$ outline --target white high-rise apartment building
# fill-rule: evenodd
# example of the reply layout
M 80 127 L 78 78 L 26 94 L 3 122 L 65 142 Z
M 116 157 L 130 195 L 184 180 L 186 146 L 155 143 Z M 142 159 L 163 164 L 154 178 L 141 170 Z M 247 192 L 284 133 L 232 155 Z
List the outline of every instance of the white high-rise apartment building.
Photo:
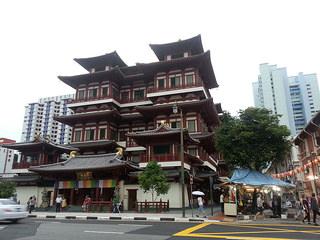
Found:
M 258 81 L 253 83 L 254 103 L 256 107 L 263 107 L 272 110 L 273 113 L 281 115 L 280 120 L 280 125 L 286 125 L 290 130 L 292 136 L 296 135 L 303 128 L 316 112 L 320 110 L 320 94 L 316 74 L 309 74 L 305 75 L 300 72 L 298 76 L 288 77 L 287 74 L 286 68 L 279 68 L 275 65 L 270 65 L 266 63 L 264 64 L 260 64 L 260 73 L 258 77 Z
M 71 115 L 72 111 L 67 108 L 68 101 L 74 98 L 74 94 L 65 95 L 52 97 L 42 98 L 37 102 L 28 104 L 25 108 L 25 113 L 21 141 L 26 142 L 34 140 L 35 136 L 40 133 L 44 137 L 49 137 L 52 142 L 59 144 L 65 144 L 70 143 L 71 140 L 72 128 L 64 124 L 58 122 L 54 120 L 54 116 L 67 115 Z

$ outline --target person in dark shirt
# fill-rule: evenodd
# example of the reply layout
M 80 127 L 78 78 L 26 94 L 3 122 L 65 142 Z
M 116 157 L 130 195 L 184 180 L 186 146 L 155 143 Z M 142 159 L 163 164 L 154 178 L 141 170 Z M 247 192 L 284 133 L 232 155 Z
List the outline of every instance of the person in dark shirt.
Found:
M 306 219 L 308 220 L 308 224 L 310 224 L 310 210 L 309 203 L 305 196 L 306 195 L 302 195 L 302 204 L 305 215 L 305 216 L 302 222 L 304 223 Z
M 316 219 L 317 215 L 320 215 L 318 201 L 316 198 L 315 193 L 312 193 L 311 204 L 311 209 L 313 212 L 313 221 L 314 225 L 319 225 L 316 223 Z

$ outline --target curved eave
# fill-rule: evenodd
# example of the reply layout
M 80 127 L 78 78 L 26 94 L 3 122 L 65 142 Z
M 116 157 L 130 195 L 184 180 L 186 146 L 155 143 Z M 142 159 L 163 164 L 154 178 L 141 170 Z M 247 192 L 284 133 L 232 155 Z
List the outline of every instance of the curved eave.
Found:
M 168 132 L 163 132 L 145 133 L 141 132 L 135 133 L 128 133 L 125 135 L 135 140 L 138 144 L 143 146 L 151 143 L 155 143 L 158 141 L 156 140 L 165 139 L 169 143 L 180 142 L 180 131 L 172 131 Z M 184 133 L 184 142 L 190 145 L 196 145 L 200 143 L 199 141 L 193 138 L 189 135 L 187 130 L 185 128 Z
M 51 150 L 57 150 L 62 153 L 74 151 L 78 151 L 79 149 L 74 147 L 68 146 L 58 145 L 50 143 L 44 142 L 22 142 L 24 143 L 8 144 L 1 147 L 3 147 L 11 149 L 21 151 L 19 152 L 30 151 L 40 151 L 53 149 Z
M 116 67 L 108 71 L 102 71 L 91 73 L 78 75 L 70 76 L 58 76 L 59 79 L 66 84 L 71 87 L 75 89 L 80 85 L 83 84 L 87 84 L 88 82 L 92 82 L 96 81 L 99 82 L 107 79 L 110 80 L 124 79 L 124 77 L 125 77 L 121 71 Z
M 149 44 L 149 45 L 158 58 L 159 60 L 163 60 L 166 55 L 168 55 L 187 52 L 191 51 L 192 54 L 196 54 L 203 53 L 203 47 L 201 39 L 201 35 L 200 34 L 196 36 L 188 39 L 187 39 L 174 42 L 162 44 Z
M 83 142 L 71 143 L 70 146 L 80 149 L 80 151 L 85 151 L 89 149 L 96 149 L 111 150 L 121 146 L 117 144 L 116 141 L 112 140 L 101 140 L 99 141 L 93 141 Z
M 220 124 L 220 121 L 217 110 L 212 98 L 208 98 L 203 100 L 186 102 L 177 104 L 180 109 L 184 112 L 190 112 L 192 111 L 201 112 L 201 113 L 207 122 L 209 124 L 213 124 L 217 125 Z M 161 114 L 168 115 L 172 114 L 172 108 L 174 104 L 175 103 L 171 103 L 169 104 L 165 104 L 149 106 L 138 106 L 137 105 L 136 110 L 146 117 L 153 117 Z
M 301 139 L 307 138 L 305 137 L 310 136 L 305 132 L 306 130 L 309 134 L 314 132 L 318 130 L 320 127 L 320 112 L 317 113 L 317 114 L 313 116 L 313 117 L 307 124 L 304 129 L 300 131 L 298 135 L 293 139 L 293 141 L 295 145 L 299 145 L 299 142 L 304 141 Z
M 159 72 L 167 72 L 174 69 L 181 69 L 185 68 L 194 67 L 198 68 L 201 76 L 204 83 L 207 88 L 214 88 L 218 86 L 212 66 L 211 61 L 210 55 L 210 51 L 206 51 L 206 52 L 196 55 L 174 59 L 163 61 L 148 63 L 140 63 L 136 66 L 141 69 L 141 71 L 145 73 L 146 76 L 151 76 Z
M 54 117 L 54 120 L 58 121 L 58 122 L 66 124 L 72 126 L 78 123 L 81 123 L 86 122 L 92 120 L 96 121 L 101 120 L 113 119 L 118 120 L 120 119 L 120 115 L 118 111 L 116 110 L 107 110 L 105 111 L 93 112 L 85 113 L 81 113 L 70 115 L 64 116 L 60 116 Z
M 124 62 L 120 57 L 116 51 L 113 51 L 113 52 L 98 56 L 86 58 L 74 58 L 74 62 L 75 61 L 87 70 L 90 71 L 91 69 L 92 68 L 104 66 L 117 66 L 122 67 L 127 66 Z

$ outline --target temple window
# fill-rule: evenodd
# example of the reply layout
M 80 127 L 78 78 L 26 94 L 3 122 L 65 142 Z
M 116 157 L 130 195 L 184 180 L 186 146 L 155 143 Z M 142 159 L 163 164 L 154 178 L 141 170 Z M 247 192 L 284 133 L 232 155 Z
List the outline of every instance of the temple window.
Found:
M 88 97 L 91 98 L 96 98 L 97 96 L 98 90 L 97 86 L 96 88 L 90 88 L 88 91 Z
M 134 90 L 134 100 L 137 101 L 144 100 L 145 97 L 145 93 L 144 89 L 138 89 Z
M 170 121 L 170 127 L 173 128 L 180 128 L 181 124 L 180 125 L 180 120 L 173 120 L 175 121 Z
M 85 89 L 79 89 L 78 92 L 78 99 L 81 100 L 85 99 Z
M 81 136 L 82 132 L 80 128 L 79 130 L 75 130 L 74 133 L 74 142 L 80 142 L 81 140 Z
M 38 160 L 38 155 L 36 154 L 32 154 L 34 155 L 30 155 L 26 156 L 26 162 L 30 163 L 35 162 Z
M 99 137 L 98 135 L 99 140 L 101 140 L 106 139 L 107 133 L 106 135 L 107 131 L 106 127 L 100 127 L 99 130 Z
M 96 139 L 94 139 L 95 137 L 95 129 L 93 128 L 89 128 L 91 129 L 86 129 L 85 132 L 85 140 L 88 141 L 92 141 Z
M 113 140 L 117 141 L 118 140 L 117 137 L 117 131 L 115 129 L 111 128 L 110 129 L 110 139 Z
M 130 92 L 128 91 L 121 91 L 120 95 L 121 93 L 121 100 L 125 102 L 128 102 L 130 97 Z
M 170 145 L 157 145 L 153 147 L 153 153 L 157 155 L 160 154 L 169 154 L 170 152 Z
M 123 130 L 121 131 L 119 131 L 119 141 L 126 141 L 126 133 L 129 131 L 127 130 L 128 131 Z
M 181 85 L 181 75 L 172 75 L 174 76 L 170 76 L 170 87 L 177 87 Z
M 157 85 L 158 89 L 164 89 L 165 87 L 165 77 L 160 77 L 162 78 L 157 78 Z
M 198 154 L 198 149 L 195 147 L 191 147 L 187 149 L 188 154 L 192 155 L 193 156 L 197 156 Z
M 120 98 L 120 93 L 118 89 L 114 86 L 112 86 L 112 94 L 113 98 L 118 99 Z
M 197 131 L 196 126 L 196 119 L 187 119 L 187 128 L 189 132 L 195 132 Z
M 188 85 L 193 85 L 194 83 L 194 73 L 186 73 L 185 78 L 185 84 Z
M 109 87 L 107 84 L 106 86 L 102 86 L 101 91 L 101 96 L 103 97 L 107 97 L 109 94 Z

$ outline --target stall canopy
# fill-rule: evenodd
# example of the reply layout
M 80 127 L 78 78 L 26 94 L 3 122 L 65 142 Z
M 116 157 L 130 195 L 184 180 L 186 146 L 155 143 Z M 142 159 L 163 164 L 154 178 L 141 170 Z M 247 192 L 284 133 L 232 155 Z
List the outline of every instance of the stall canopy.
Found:
M 234 170 L 233 174 L 230 180 L 231 183 L 240 184 L 242 184 L 254 186 L 274 186 L 290 188 L 294 188 L 296 186 L 278 179 L 276 179 L 268 175 L 263 174 L 257 171 L 248 169 L 237 169 L 235 170 Z

